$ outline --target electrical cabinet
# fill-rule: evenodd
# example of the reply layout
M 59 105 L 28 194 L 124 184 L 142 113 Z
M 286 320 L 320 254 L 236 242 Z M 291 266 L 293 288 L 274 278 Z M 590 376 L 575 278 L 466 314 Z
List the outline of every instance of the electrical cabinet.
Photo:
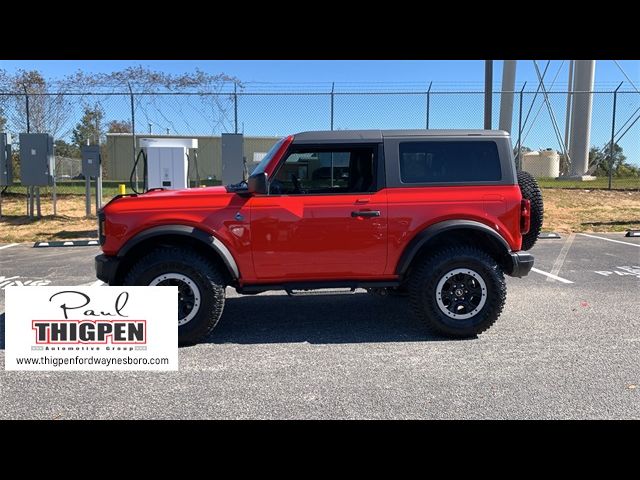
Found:
M 100 174 L 100 147 L 97 145 L 91 145 L 89 146 L 82 146 L 81 152 L 82 156 L 82 173 L 85 178 L 93 177 L 97 178 Z
M 224 133 L 221 135 L 222 151 L 222 184 L 237 183 L 243 180 L 244 167 L 243 150 L 243 134 L 230 134 Z
M 1 187 L 12 185 L 13 181 L 12 151 L 11 150 L 11 138 L 9 134 L 0 131 L 0 185 Z
M 19 133 L 20 151 L 20 170 L 21 184 L 29 186 L 50 186 L 54 184 L 55 166 L 53 138 L 50 134 L 42 133 Z

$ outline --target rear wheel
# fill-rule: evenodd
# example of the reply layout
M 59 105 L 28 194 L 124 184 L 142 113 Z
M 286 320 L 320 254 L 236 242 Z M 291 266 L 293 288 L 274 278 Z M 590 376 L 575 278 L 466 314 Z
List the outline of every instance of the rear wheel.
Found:
M 483 251 L 472 247 L 461 246 L 444 249 L 422 260 L 411 275 L 409 282 L 409 292 L 411 307 L 414 315 L 426 324 L 428 328 L 436 333 L 458 338 L 472 337 L 490 328 L 499 316 L 503 308 L 506 296 L 506 285 L 503 273 L 496 261 Z
M 522 242 L 522 250 L 530 250 L 536 242 L 540 233 L 543 222 L 544 208 L 542 194 L 537 182 L 531 174 L 524 171 L 518 172 L 518 181 L 523 198 L 530 201 L 531 209 L 531 220 L 529 232 L 523 235 Z
M 178 335 L 180 344 L 191 344 L 205 339 L 217 325 L 223 311 L 225 300 L 225 285 L 224 278 L 215 263 L 195 252 L 181 248 L 158 248 L 140 259 L 127 274 L 124 281 L 125 285 L 178 286 Z

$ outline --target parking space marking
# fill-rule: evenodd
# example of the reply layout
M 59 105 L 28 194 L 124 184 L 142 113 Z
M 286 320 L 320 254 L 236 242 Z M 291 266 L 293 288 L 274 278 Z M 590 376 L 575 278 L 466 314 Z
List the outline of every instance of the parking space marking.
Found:
M 1 246 L 0 245 L 0 250 L 5 249 L 19 245 L 19 243 L 12 243 L 7 245 Z
M 531 269 L 531 271 L 544 275 L 555 280 L 557 280 L 563 283 L 569 284 L 573 284 L 574 282 L 558 276 L 548 272 L 543 271 L 534 267 L 534 268 Z
M 575 234 L 571 233 L 567 239 L 553 265 L 550 275 L 557 276 L 560 271 L 565 260 L 568 252 L 575 238 Z M 555 277 L 550 276 L 545 280 L 552 282 L 556 281 Z
M 77 285 L 78 286 L 87 286 L 92 287 L 99 286 L 103 286 L 107 285 L 102 281 L 100 280 L 96 280 L 94 281 L 85 283 Z
M 580 235 L 592 238 L 595 238 L 611 242 L 617 243 L 634 246 L 640 248 L 640 244 L 637 244 L 608 238 L 582 233 L 580 233 Z

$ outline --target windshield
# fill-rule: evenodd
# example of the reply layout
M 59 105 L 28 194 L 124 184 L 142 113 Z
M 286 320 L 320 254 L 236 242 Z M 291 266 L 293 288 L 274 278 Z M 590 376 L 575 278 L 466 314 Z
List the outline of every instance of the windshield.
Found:
M 284 137 L 274 144 L 272 148 L 270 149 L 251 174 L 252 175 L 259 174 L 265 171 L 265 169 L 272 159 L 275 154 L 283 143 L 287 137 Z

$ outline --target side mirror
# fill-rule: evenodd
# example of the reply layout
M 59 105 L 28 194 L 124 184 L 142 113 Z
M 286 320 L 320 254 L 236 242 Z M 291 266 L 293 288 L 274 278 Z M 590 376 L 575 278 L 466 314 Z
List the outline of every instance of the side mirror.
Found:
M 268 177 L 266 172 L 262 172 L 253 175 L 249 177 L 247 182 L 248 188 L 248 192 L 254 194 L 267 194 L 267 177 Z

